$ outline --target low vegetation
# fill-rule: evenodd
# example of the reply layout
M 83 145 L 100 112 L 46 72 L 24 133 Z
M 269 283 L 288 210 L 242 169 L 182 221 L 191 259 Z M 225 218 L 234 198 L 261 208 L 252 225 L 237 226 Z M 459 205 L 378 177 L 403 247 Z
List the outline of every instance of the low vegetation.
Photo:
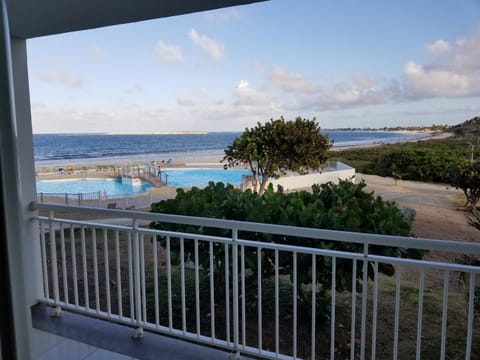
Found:
M 358 172 L 400 179 L 448 184 L 463 190 L 466 197 L 465 209 L 470 211 L 477 206 L 480 196 L 480 116 L 448 129 L 456 135 L 450 139 L 422 141 L 400 144 L 394 144 L 377 147 L 343 150 L 330 153 L 332 160 L 338 160 L 356 168 Z
M 304 191 L 286 194 L 280 187 L 276 192 L 270 186 L 262 196 L 249 190 L 244 192 L 229 185 L 211 183 L 204 189 L 192 188 L 189 192 L 178 188 L 176 198 L 152 204 L 152 212 L 215 218 L 316 228 L 394 235 L 410 235 L 412 219 L 412 213 L 404 213 L 392 203 L 364 191 L 365 183 L 355 184 L 349 181 L 342 181 L 337 185 L 331 183 L 313 186 L 310 192 Z M 239 232 L 239 238 L 250 240 L 351 252 L 363 252 L 363 246 L 357 244 L 274 235 L 251 232 Z M 325 317 L 329 307 L 327 292 L 332 286 L 332 265 L 329 257 L 317 257 L 316 270 L 319 287 L 317 315 L 321 318 Z M 292 276 L 292 257 L 288 252 L 280 256 L 277 265 L 273 251 L 262 250 L 262 276 L 269 277 L 273 275 L 274 264 L 281 267 L 284 274 Z M 152 223 L 151 228 L 227 237 L 232 237 L 231 230 L 176 224 Z M 298 265 L 298 293 L 304 303 L 308 303 L 309 296 L 302 287 L 311 283 L 312 263 L 311 256 L 299 254 Z M 338 291 L 352 288 L 352 262 L 338 259 L 337 266 L 336 287 Z M 224 265 L 225 247 L 219 244 L 214 247 L 214 271 L 218 289 L 224 289 Z M 373 253 L 389 256 L 419 258 L 423 255 L 421 251 L 379 246 L 370 248 Z M 247 282 L 255 287 L 258 271 L 256 257 L 257 248 L 247 248 L 246 253 L 246 267 L 250 277 Z M 203 254 L 200 258 L 203 267 L 209 267 L 209 250 L 208 243 L 200 244 L 199 252 Z M 185 259 L 193 259 L 193 243 L 185 244 Z M 178 256 L 180 249 L 177 241 L 171 248 Z M 357 273 L 359 279 L 363 276 L 360 264 Z M 221 290 L 217 295 L 223 297 L 225 293 Z M 390 268 L 380 270 L 391 271 Z M 162 241 L 162 246 L 167 245 Z

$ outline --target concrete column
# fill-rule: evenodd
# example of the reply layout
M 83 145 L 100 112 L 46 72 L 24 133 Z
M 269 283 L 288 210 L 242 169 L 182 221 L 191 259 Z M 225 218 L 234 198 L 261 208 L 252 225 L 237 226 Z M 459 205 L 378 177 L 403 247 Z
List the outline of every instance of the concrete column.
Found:
M 32 326 L 31 320 L 30 307 L 38 297 L 37 289 L 43 284 L 38 282 L 40 273 L 39 258 L 38 236 L 34 229 L 34 225 L 30 218 L 33 214 L 28 209 L 28 203 L 35 198 L 35 176 L 34 178 L 31 126 L 25 40 L 10 38 L 6 4 L 6 0 L 0 0 L 0 155 L 0 170 L 5 226 L 8 267 L 10 282 L 10 292 L 12 300 L 11 312 L 14 326 L 14 338 L 17 359 L 31 359 L 31 349 L 30 342 Z
M 25 232 L 23 240 L 25 247 L 24 259 L 27 284 L 27 299 L 29 305 L 33 305 L 39 300 L 43 293 L 43 283 L 41 263 L 41 256 L 38 225 L 36 221 L 31 219 L 37 214 L 29 208 L 30 203 L 36 200 L 36 182 L 33 147 L 33 139 L 31 119 L 27 58 L 26 40 L 21 39 L 11 38 L 12 58 L 12 66 L 13 70 L 15 107 L 17 134 L 18 157 L 21 195 L 20 202 L 22 217 L 22 221 Z

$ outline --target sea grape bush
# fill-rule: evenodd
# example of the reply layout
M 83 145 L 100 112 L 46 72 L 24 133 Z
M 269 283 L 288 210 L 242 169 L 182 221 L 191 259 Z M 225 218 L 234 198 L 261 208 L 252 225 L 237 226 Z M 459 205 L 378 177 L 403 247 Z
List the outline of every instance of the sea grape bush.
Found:
M 387 145 L 380 147 L 345 150 L 332 154 L 332 160 L 338 160 L 355 167 L 357 171 L 363 173 L 390 177 L 396 174 L 403 180 L 410 180 L 450 184 L 452 179 L 452 170 L 460 164 L 470 160 L 471 151 L 467 140 L 456 138 L 451 139 L 424 141 L 413 143 Z M 474 158 L 480 157 L 480 146 L 474 149 Z
M 311 191 L 285 193 L 281 187 L 276 191 L 270 186 L 262 196 L 249 190 L 244 192 L 229 185 L 210 183 L 204 190 L 194 187 L 188 191 L 178 188 L 176 198 L 162 201 L 152 204 L 152 212 L 206 217 L 264 223 L 393 235 L 410 235 L 413 212 L 402 212 L 394 203 L 386 201 L 364 190 L 366 185 L 362 182 L 357 184 L 349 181 L 341 181 L 338 185 L 330 183 L 312 186 Z M 357 244 L 250 232 L 241 232 L 237 235 L 242 239 L 344 251 L 363 252 L 363 247 Z M 320 299 L 318 311 L 319 316 L 327 313 L 328 298 L 327 293 L 331 288 L 332 270 L 330 257 L 316 256 L 316 272 Z M 190 233 L 228 237 L 232 236 L 230 230 L 186 225 L 154 223 L 150 226 L 156 229 L 180 231 Z M 299 297 L 308 304 L 309 299 L 303 287 L 311 282 L 312 264 L 311 256 L 299 254 L 297 261 L 298 267 L 297 276 Z M 338 291 L 350 289 L 352 280 L 352 262 L 337 258 L 336 287 Z M 398 257 L 409 257 L 420 258 L 423 254 L 417 251 L 392 247 L 377 246 L 369 248 L 372 253 Z M 215 244 L 214 253 L 214 269 L 217 288 L 222 289 L 221 279 L 223 278 L 225 249 L 224 244 Z M 256 248 L 247 248 L 245 252 L 245 261 L 250 277 L 246 284 L 254 285 L 257 277 L 257 260 Z M 267 277 L 273 275 L 274 253 L 265 249 L 262 253 L 262 276 Z M 279 265 L 284 273 L 292 275 L 292 255 L 285 252 L 279 252 Z M 209 268 L 208 243 L 199 242 L 199 260 L 204 268 Z M 185 258 L 193 259 L 193 243 L 185 241 Z M 178 257 L 179 247 L 178 242 L 171 242 L 171 249 Z M 357 272 L 359 279 L 362 275 L 362 269 L 359 261 Z M 224 296 L 221 291 L 216 295 Z M 369 276 L 373 273 L 370 267 Z M 165 247 L 165 241 L 160 242 Z M 388 272 L 392 269 L 383 269 Z

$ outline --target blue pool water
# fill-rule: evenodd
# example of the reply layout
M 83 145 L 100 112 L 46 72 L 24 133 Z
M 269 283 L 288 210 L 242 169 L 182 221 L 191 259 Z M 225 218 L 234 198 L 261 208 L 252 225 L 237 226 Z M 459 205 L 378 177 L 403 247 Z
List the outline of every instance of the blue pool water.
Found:
M 115 179 L 76 179 L 54 180 L 38 181 L 36 185 L 38 193 L 68 193 L 72 194 L 105 191 L 107 197 L 120 197 L 126 194 L 138 194 L 146 192 L 153 185 L 146 183 L 142 183 L 142 185 L 134 186 L 123 184 L 122 185 L 120 177 Z
M 207 186 L 210 181 L 228 183 L 235 185 L 240 185 L 242 175 L 247 175 L 252 173 L 248 170 L 230 169 L 226 170 L 213 168 L 179 168 L 177 169 L 162 169 L 162 179 L 165 179 L 164 174 L 168 175 L 168 186 L 185 187 L 190 187 L 194 186 L 202 188 Z
M 109 198 L 116 197 L 120 197 L 126 194 L 138 194 L 146 192 L 152 185 L 147 183 L 137 186 L 126 185 L 121 183 L 121 179 L 69 179 L 37 181 L 37 193 L 68 193 L 72 194 L 104 191 Z M 207 186 L 210 181 L 228 183 L 235 185 L 240 185 L 242 175 L 247 175 L 251 172 L 246 170 L 230 169 L 226 170 L 222 169 L 208 168 L 179 168 L 175 169 L 162 169 L 162 179 L 165 180 L 165 175 L 168 175 L 168 185 L 178 187 L 190 187 L 194 186 L 202 188 Z

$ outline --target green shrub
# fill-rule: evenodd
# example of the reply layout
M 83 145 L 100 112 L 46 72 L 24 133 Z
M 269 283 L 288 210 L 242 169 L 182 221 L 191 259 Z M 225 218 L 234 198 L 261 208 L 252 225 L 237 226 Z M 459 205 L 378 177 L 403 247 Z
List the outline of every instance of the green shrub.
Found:
M 286 193 L 280 188 L 276 191 L 270 186 L 262 196 L 248 190 L 244 192 L 229 185 L 211 183 L 204 189 L 192 188 L 189 192 L 178 188 L 176 198 L 152 204 L 152 212 L 206 217 L 264 223 L 368 233 L 409 236 L 411 231 L 412 213 L 405 215 L 394 203 L 383 200 L 364 190 L 365 183 L 356 184 L 349 181 L 342 181 L 337 185 L 330 183 L 312 186 L 311 192 L 305 191 Z M 351 252 L 363 252 L 363 246 L 355 243 L 342 242 L 249 232 L 239 232 L 239 238 L 250 240 Z M 332 271 L 331 257 L 316 256 L 317 287 L 320 299 L 319 303 L 318 314 L 323 315 L 327 313 L 328 299 L 327 293 L 331 288 Z M 198 226 L 158 223 L 151 223 L 151 228 L 227 237 L 232 237 L 231 230 Z M 309 297 L 303 287 L 311 282 L 312 266 L 312 256 L 298 253 L 298 289 L 301 300 L 308 302 Z M 337 258 L 336 287 L 338 291 L 350 289 L 352 285 L 352 261 Z M 399 257 L 422 257 L 422 252 L 383 246 L 370 246 L 370 253 Z M 224 245 L 216 243 L 214 247 L 214 270 L 218 288 L 223 289 L 221 282 L 224 278 Z M 254 287 L 257 276 L 256 248 L 246 248 L 245 252 L 247 273 L 251 275 L 247 283 Z M 266 277 L 273 275 L 275 259 L 274 252 L 269 250 L 262 250 L 262 275 Z M 292 275 L 292 254 L 285 252 L 279 252 L 278 266 L 282 268 L 284 273 Z M 209 245 L 205 242 L 199 242 L 200 261 L 205 269 L 209 267 Z M 185 258 L 193 258 L 193 244 L 185 241 Z M 171 251 L 178 255 L 179 249 L 178 242 L 172 242 Z M 362 263 L 357 261 L 357 271 L 358 279 L 362 278 Z M 220 290 L 217 296 L 225 296 Z M 160 242 L 165 247 L 165 239 Z M 368 276 L 373 274 L 370 268 Z
M 466 139 L 453 138 L 442 140 L 419 141 L 415 143 L 395 144 L 371 148 L 363 148 L 332 152 L 331 159 L 341 161 L 352 166 L 358 166 L 357 171 L 368 174 L 391 177 L 395 175 L 404 180 L 409 180 L 450 184 L 452 180 L 452 170 L 460 164 L 470 160 L 471 150 Z M 480 147 L 475 147 L 474 152 L 474 158 L 480 157 Z

